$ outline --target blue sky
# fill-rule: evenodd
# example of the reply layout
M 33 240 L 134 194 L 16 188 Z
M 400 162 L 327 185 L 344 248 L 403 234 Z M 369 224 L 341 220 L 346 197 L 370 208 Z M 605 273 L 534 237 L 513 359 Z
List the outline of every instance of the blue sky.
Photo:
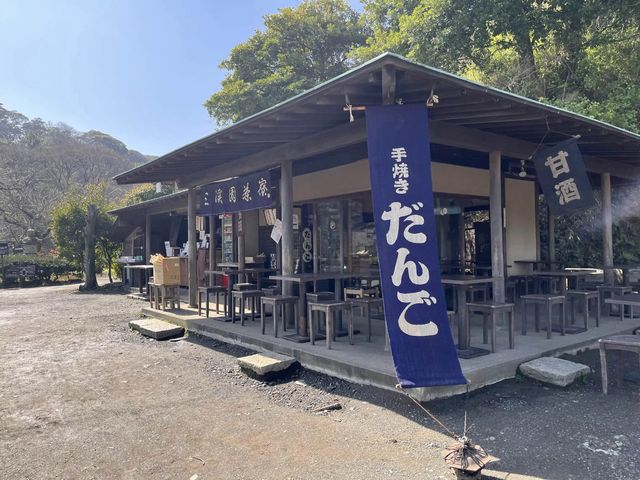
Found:
M 234 45 L 243 41 L 262 26 L 262 15 L 275 12 L 279 8 L 299 4 L 292 0 L 190 0 L 186 1 L 148 0 L 0 0 L 0 101 L 6 108 L 19 111 L 30 117 L 40 117 L 47 121 L 67 123 L 79 131 L 94 129 L 108 133 L 125 142 L 129 148 L 148 154 L 162 154 L 214 131 L 216 127 L 201 104 L 219 87 L 225 72 L 217 67 Z

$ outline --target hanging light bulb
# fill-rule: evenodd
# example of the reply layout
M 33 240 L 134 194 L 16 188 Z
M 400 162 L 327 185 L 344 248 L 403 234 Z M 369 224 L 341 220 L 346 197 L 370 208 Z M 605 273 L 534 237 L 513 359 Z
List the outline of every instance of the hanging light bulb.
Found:
M 519 177 L 524 178 L 527 176 L 527 173 L 525 169 L 525 160 L 523 159 L 521 159 L 521 169 L 518 175 Z

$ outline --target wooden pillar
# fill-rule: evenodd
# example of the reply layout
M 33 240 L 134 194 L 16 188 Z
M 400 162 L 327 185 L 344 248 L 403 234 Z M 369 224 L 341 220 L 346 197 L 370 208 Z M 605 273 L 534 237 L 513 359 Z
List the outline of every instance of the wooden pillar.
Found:
M 197 241 L 196 222 L 196 190 L 192 188 L 188 190 L 187 206 L 188 210 L 187 214 L 188 218 L 188 267 L 189 289 L 189 305 L 192 307 L 197 307 L 197 289 L 198 285 L 197 270 L 197 250 L 196 245 Z
M 613 250 L 612 227 L 611 182 L 610 173 L 606 172 L 601 174 L 601 191 L 602 203 L 603 247 L 603 266 L 613 266 Z M 614 270 L 605 270 L 605 278 L 607 282 L 613 282 Z
M 280 202 L 282 227 L 281 248 L 281 261 L 282 275 L 293 275 L 294 267 L 293 204 L 293 183 L 292 162 L 283 162 L 281 165 L 280 188 Z M 295 320 L 297 334 L 302 336 L 306 335 L 306 323 L 305 306 L 306 300 L 302 298 L 305 290 L 304 285 L 300 284 L 298 316 Z M 282 281 L 282 291 L 283 295 L 294 295 L 292 282 Z M 287 309 L 286 315 L 290 318 L 293 311 L 293 307 Z
M 555 255 L 555 216 L 551 214 L 547 207 L 548 232 L 548 257 L 549 261 L 554 262 L 556 258 Z M 550 269 L 554 271 L 553 263 L 550 264 Z
M 237 246 L 237 256 L 238 270 L 243 270 L 245 267 L 245 238 L 243 220 L 243 216 L 242 212 L 238 212 L 236 216 Z M 238 280 L 241 284 L 246 281 L 245 275 L 240 273 Z
M 293 226 L 293 193 L 292 162 L 283 162 L 281 165 L 280 194 L 282 230 L 281 246 L 282 252 L 282 271 L 283 275 L 289 275 L 293 273 L 294 263 Z
M 503 187 L 501 163 L 501 154 L 498 150 L 490 153 L 490 212 L 491 236 L 492 276 L 495 278 L 493 286 L 493 296 L 495 302 L 504 302 L 505 298 L 504 269 L 505 269 L 504 254 L 503 229 L 503 211 L 504 205 L 502 191 Z
M 145 263 L 150 263 L 151 249 L 151 215 L 147 213 L 145 216 Z
M 209 270 L 216 270 L 216 215 L 209 215 L 208 219 L 209 229 Z M 216 279 L 215 275 L 209 275 L 209 286 L 214 286 L 216 283 Z

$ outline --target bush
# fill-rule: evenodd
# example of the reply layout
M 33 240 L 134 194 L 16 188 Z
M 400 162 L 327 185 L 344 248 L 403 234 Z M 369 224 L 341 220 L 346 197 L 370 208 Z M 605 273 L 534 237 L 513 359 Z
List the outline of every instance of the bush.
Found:
M 4 279 L 4 268 L 13 267 L 20 267 L 28 265 L 35 265 L 35 282 L 38 283 L 57 281 L 60 277 L 65 275 L 80 276 L 81 272 L 69 261 L 59 257 L 50 255 L 41 256 L 31 255 L 10 255 L 4 257 L 3 262 L 4 267 L 0 273 L 3 278 L 3 285 L 18 281 L 15 279 Z

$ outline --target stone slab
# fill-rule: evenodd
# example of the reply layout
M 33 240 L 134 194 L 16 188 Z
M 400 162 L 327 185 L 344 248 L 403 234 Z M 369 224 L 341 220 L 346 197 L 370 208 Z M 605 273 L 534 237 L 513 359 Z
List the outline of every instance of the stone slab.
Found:
M 130 329 L 131 328 L 138 331 L 143 335 L 153 338 L 157 340 L 162 340 L 172 338 L 183 335 L 184 331 L 184 328 L 164 321 L 153 318 L 144 318 L 146 319 L 133 320 L 129 322 Z
M 589 366 L 553 357 L 541 357 L 522 364 L 519 367 L 520 372 L 524 375 L 539 381 L 552 384 L 558 386 L 564 387 L 572 383 L 577 379 L 590 373 L 590 368 Z
M 255 354 L 238 358 L 238 362 L 241 368 L 246 369 L 260 376 L 264 376 L 275 373 L 284 371 L 293 365 L 296 361 L 294 358 L 287 356 L 274 353 L 267 354 Z

